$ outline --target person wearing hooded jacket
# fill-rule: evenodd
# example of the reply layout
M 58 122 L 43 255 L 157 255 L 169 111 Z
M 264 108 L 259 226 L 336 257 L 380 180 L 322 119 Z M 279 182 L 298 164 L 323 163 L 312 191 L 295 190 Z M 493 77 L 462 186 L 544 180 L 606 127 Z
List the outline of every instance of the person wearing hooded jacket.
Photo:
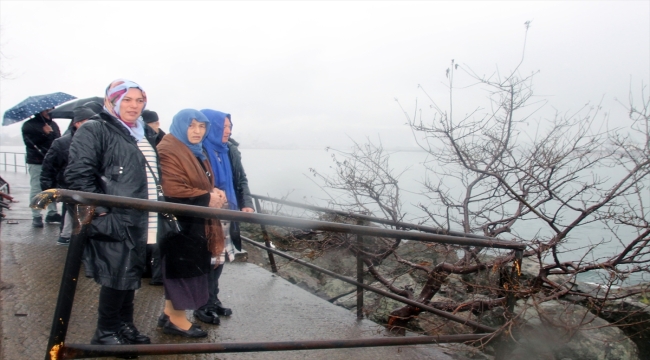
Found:
M 25 122 L 21 129 L 24 142 L 26 146 L 26 161 L 27 167 L 30 177 L 30 199 L 41 191 L 40 182 L 40 177 L 43 160 L 54 140 L 60 137 L 61 133 L 57 124 L 50 117 L 49 110 L 44 110 Z M 45 218 L 45 223 L 60 223 L 62 219 L 60 214 L 57 211 L 56 203 L 52 202 L 47 208 L 48 211 Z M 43 228 L 43 221 L 40 209 L 32 209 L 32 227 Z
M 78 128 L 95 115 L 95 112 L 85 106 L 81 106 L 73 109 L 74 115 L 69 127 L 69 132 L 54 141 L 47 152 L 43 161 L 40 180 L 41 190 L 56 188 L 66 189 L 68 186 L 65 180 L 64 171 L 68 163 L 68 153 L 74 134 Z M 63 216 L 62 229 L 57 244 L 67 246 L 69 243 L 72 230 L 72 220 L 64 205 L 62 210 Z
M 142 122 L 141 115 L 147 100 L 145 91 L 135 82 L 120 79 L 112 82 L 106 89 L 103 112 L 99 113 L 97 118 L 85 124 L 76 131 L 70 147 L 68 165 L 65 171 L 65 179 L 71 190 L 151 200 L 158 200 L 155 178 L 161 177 L 155 143 L 156 134 Z M 150 344 L 150 338 L 140 333 L 134 325 L 133 320 L 135 290 L 141 287 L 141 278 L 145 265 L 147 239 L 158 235 L 158 214 L 135 209 L 98 207 L 88 229 L 88 242 L 85 249 L 86 262 L 95 281 L 100 285 L 97 328 L 90 344 L 108 345 L 139 344 Z
M 227 199 L 227 208 L 233 210 L 240 210 L 244 212 L 254 212 L 252 199 L 248 185 L 248 180 L 241 161 L 241 154 L 238 149 L 238 144 L 234 139 L 230 138 L 232 125 L 230 114 L 208 109 L 200 110 L 210 121 L 211 127 L 204 142 L 204 146 L 209 158 L 214 174 L 214 186 L 225 192 Z M 219 265 L 212 269 L 209 275 L 208 284 L 209 295 L 208 302 L 194 312 L 194 316 L 202 322 L 216 325 L 220 324 L 219 316 L 230 316 L 233 310 L 226 308 L 218 298 L 219 288 L 219 280 L 225 261 L 233 261 L 235 257 L 235 249 L 241 251 L 241 239 L 237 236 L 231 237 L 233 225 L 230 221 L 221 221 L 224 232 L 225 242 L 224 250 L 214 262 Z

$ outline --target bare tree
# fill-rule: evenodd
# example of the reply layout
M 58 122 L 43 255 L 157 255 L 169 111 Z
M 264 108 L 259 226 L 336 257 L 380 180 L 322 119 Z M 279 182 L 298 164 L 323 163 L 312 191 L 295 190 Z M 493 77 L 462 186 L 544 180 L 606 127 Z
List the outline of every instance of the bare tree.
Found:
M 596 313 L 605 300 L 626 297 L 645 290 L 640 288 L 622 293 L 610 291 L 612 285 L 620 285 L 631 276 L 639 278 L 650 273 L 650 214 L 650 96 L 642 85 L 640 104 L 636 104 L 631 95 L 627 107 L 629 119 L 616 119 L 616 127 L 609 127 L 607 114 L 602 113 L 601 105 L 587 105 L 573 113 L 556 113 L 550 118 L 536 118 L 545 104 L 534 97 L 533 80 L 537 73 L 522 74 L 521 68 L 524 54 L 515 69 L 503 75 L 498 71 L 488 76 L 477 75 L 469 66 L 453 61 L 446 71 L 448 95 L 446 108 L 426 93 L 434 116 L 428 117 L 417 107 L 414 116 L 404 113 L 420 147 L 432 156 L 426 165 L 421 200 L 417 205 L 424 215 L 419 221 L 447 230 L 517 241 L 528 245 L 524 256 L 538 264 L 538 272 L 515 289 L 505 289 L 498 280 L 489 284 L 476 282 L 464 284 L 482 293 L 480 297 L 441 302 L 431 301 L 452 274 L 502 273 L 514 260 L 514 253 L 474 247 L 438 246 L 433 251 L 445 253 L 437 263 L 414 262 L 400 256 L 397 251 L 401 242 L 384 240 L 380 247 L 359 249 L 349 242 L 350 250 L 364 254 L 369 273 L 392 292 L 447 311 L 479 313 L 505 305 L 507 292 L 515 292 L 519 299 L 533 299 L 536 304 L 569 296 L 576 301 L 589 302 Z M 311 169 L 326 189 L 335 189 L 345 194 L 331 197 L 333 206 L 399 221 L 404 218 L 400 197 L 399 176 L 389 165 L 389 155 L 381 145 L 369 142 L 362 145 L 355 143 L 352 152 L 334 151 L 335 174 L 330 175 Z M 463 76 L 488 95 L 486 104 L 462 112 L 454 108 L 457 76 Z M 425 284 L 419 290 L 394 286 L 394 279 L 378 270 L 387 258 L 406 266 L 409 273 L 421 273 Z M 411 305 L 394 309 L 388 322 L 392 327 L 403 328 L 423 310 Z M 600 274 L 603 292 L 579 292 L 574 289 L 577 278 L 588 273 Z M 581 230 L 587 226 L 600 228 L 601 237 L 591 243 L 581 238 Z M 594 249 L 607 243 L 618 245 L 618 250 L 608 255 L 595 255 Z

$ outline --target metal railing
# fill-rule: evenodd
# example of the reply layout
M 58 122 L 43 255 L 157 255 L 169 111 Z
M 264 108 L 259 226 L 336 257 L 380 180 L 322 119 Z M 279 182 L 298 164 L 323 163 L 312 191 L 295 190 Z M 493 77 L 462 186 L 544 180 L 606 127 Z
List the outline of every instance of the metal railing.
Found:
M 11 171 L 12 167 L 14 172 L 18 172 L 18 168 L 23 168 L 26 174 L 28 172 L 26 164 L 24 159 L 26 154 L 25 153 L 7 152 L 0 152 L 0 158 L 3 161 L 0 163 L 0 167 L 3 171 L 7 171 L 7 170 Z M 18 164 L 18 158 L 22 158 L 22 164 Z M 13 162 L 8 162 L 8 159 L 13 159 Z
M 308 230 L 318 230 L 356 234 L 358 236 L 374 236 L 467 246 L 478 246 L 514 250 L 514 264 L 510 282 L 518 282 L 518 274 L 525 245 L 517 243 L 484 237 L 461 237 L 447 233 L 426 233 L 361 226 L 279 216 L 218 209 L 68 190 L 52 189 L 40 193 L 31 200 L 32 207 L 43 208 L 53 201 L 69 203 L 68 208 L 75 221 L 63 273 L 46 353 L 45 360 L 122 355 L 153 355 L 298 350 L 361 347 L 391 346 L 487 340 L 499 334 L 499 330 L 452 314 L 374 287 L 363 284 L 363 271 L 358 271 L 356 281 L 288 255 L 271 247 L 267 233 L 264 246 L 243 236 L 245 243 L 264 248 L 269 254 L 269 260 L 274 254 L 290 259 L 294 262 L 357 286 L 357 295 L 362 296 L 364 290 L 373 292 L 469 326 L 483 333 L 458 335 L 344 340 L 220 343 L 210 344 L 201 343 L 185 344 L 114 345 L 64 344 L 75 294 L 83 251 L 88 235 L 88 226 L 93 218 L 95 206 L 103 206 L 136 209 L 151 212 L 161 212 L 189 216 L 253 223 L 263 227 L 267 225 L 282 226 Z M 259 198 L 271 202 L 271 198 L 255 196 L 256 206 L 260 211 Z M 513 296 L 508 295 L 508 309 L 514 305 Z M 505 290 L 512 295 L 515 284 Z M 357 307 L 363 307 L 362 297 Z M 352 217 L 356 214 L 346 214 Z

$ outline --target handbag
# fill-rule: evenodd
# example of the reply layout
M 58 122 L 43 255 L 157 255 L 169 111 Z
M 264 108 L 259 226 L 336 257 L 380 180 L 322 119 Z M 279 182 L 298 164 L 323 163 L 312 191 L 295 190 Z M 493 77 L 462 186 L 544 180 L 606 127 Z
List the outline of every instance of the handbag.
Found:
M 183 231 L 177 219 L 174 214 L 166 213 L 159 213 L 159 223 L 162 234 L 163 235 L 158 238 L 163 239 L 171 237 L 178 235 Z M 165 202 L 164 194 L 160 183 L 158 179 L 148 162 L 146 162 L 147 166 L 149 169 L 154 179 L 156 186 L 157 193 L 159 201 Z

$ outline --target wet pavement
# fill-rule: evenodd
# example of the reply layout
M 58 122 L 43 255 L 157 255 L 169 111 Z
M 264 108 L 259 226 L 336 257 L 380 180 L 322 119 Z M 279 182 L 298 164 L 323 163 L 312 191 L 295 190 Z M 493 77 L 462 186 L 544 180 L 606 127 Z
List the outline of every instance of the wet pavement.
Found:
M 164 301 L 162 286 L 149 286 L 147 278 L 135 296 L 135 324 L 142 333 L 149 335 L 155 344 L 203 342 L 250 342 L 374 338 L 386 336 L 382 327 L 368 320 L 357 321 L 355 313 L 330 303 L 253 264 L 239 262 L 226 264 L 220 281 L 221 291 L 219 297 L 225 305 L 233 309 L 233 316 L 221 318 L 221 326 L 201 325 L 210 335 L 203 339 L 187 339 L 163 334 L 157 326 L 157 317 L 161 314 Z M 31 223 L 31 212 L 28 207 L 29 179 L 27 174 L 0 171 L 0 175 L 11 184 L 11 194 L 21 202 L 12 205 L 12 210 L 4 212 L 7 216 L 0 226 L 0 296 L 1 320 L 0 359 L 44 359 L 67 249 L 56 244 L 59 231 L 59 224 L 45 224 L 44 228 L 32 228 Z M 271 352 L 186 355 L 143 356 L 139 359 L 367 359 L 459 359 L 451 354 L 453 350 L 435 345 Z M 77 288 L 66 342 L 88 344 L 95 328 L 99 286 L 92 280 L 81 276 Z M 194 321 L 189 311 L 189 320 Z

